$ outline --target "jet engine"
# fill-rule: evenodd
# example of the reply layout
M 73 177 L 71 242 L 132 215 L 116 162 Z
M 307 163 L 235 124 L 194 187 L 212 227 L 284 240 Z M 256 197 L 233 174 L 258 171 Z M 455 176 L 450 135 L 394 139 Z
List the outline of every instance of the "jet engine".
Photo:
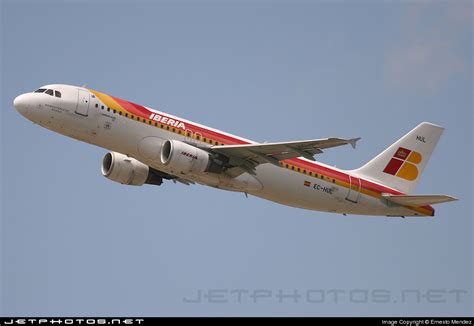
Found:
M 221 165 L 206 151 L 196 147 L 177 140 L 166 140 L 161 149 L 160 159 L 162 164 L 169 167 L 172 172 L 184 174 L 193 173 L 198 174 L 206 172 L 219 173 L 222 169 Z
M 103 157 L 101 169 L 102 175 L 113 181 L 123 184 L 128 185 L 140 186 L 144 184 L 149 184 L 160 185 L 162 182 L 163 176 L 157 171 L 131 157 L 115 152 L 109 152 Z

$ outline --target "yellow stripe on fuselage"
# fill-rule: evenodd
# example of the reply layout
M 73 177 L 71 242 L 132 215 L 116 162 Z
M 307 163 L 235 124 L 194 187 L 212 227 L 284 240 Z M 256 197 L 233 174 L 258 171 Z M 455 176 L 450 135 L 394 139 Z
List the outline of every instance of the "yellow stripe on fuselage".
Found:
M 89 91 L 90 91 L 97 97 L 108 107 L 112 109 L 124 111 L 126 110 L 119 104 L 110 96 L 106 94 L 93 90 L 89 89 Z

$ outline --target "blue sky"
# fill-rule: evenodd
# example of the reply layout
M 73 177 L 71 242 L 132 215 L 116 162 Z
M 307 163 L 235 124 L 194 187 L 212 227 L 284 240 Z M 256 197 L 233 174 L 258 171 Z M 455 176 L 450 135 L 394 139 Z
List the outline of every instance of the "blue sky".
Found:
M 439 2 L 311 1 L 298 3 L 254 1 L 238 2 L 89 2 L 3 1 L 1 5 L 2 22 L 1 137 L 1 271 L 2 315 L 428 315 L 472 315 L 473 254 L 472 229 L 472 87 L 472 1 Z M 363 137 L 357 149 L 337 148 L 318 156 L 320 161 L 350 169 L 363 164 L 423 120 L 442 125 L 447 128 L 415 193 L 444 193 L 459 197 L 461 201 L 438 206 L 436 219 L 397 219 L 335 215 L 286 207 L 256 198 L 199 186 L 186 186 L 168 182 L 159 187 L 127 187 L 109 181 L 100 175 L 100 162 L 106 151 L 56 134 L 32 124 L 12 109 L 13 97 L 48 83 L 86 84 L 92 88 L 257 141 L 279 141 L 329 137 Z

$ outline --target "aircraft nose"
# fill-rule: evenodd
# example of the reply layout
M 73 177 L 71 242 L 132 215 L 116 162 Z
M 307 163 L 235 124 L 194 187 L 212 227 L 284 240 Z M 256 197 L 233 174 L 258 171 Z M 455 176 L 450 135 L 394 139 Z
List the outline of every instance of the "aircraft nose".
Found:
M 17 96 L 14 100 L 13 104 L 15 108 L 19 113 L 23 113 L 28 109 L 29 103 L 27 94 L 24 94 Z

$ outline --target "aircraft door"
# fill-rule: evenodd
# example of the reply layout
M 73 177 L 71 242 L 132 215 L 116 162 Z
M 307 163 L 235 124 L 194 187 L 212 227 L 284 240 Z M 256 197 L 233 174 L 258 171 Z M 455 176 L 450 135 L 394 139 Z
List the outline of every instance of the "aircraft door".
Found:
M 350 186 L 347 195 L 345 199 L 351 202 L 356 203 L 357 203 L 360 197 L 361 180 L 358 178 L 351 176 L 349 176 L 349 182 Z
M 88 115 L 90 100 L 90 93 L 87 91 L 79 89 L 78 92 L 78 99 L 77 106 L 75 112 L 76 113 L 80 115 L 86 116 Z

